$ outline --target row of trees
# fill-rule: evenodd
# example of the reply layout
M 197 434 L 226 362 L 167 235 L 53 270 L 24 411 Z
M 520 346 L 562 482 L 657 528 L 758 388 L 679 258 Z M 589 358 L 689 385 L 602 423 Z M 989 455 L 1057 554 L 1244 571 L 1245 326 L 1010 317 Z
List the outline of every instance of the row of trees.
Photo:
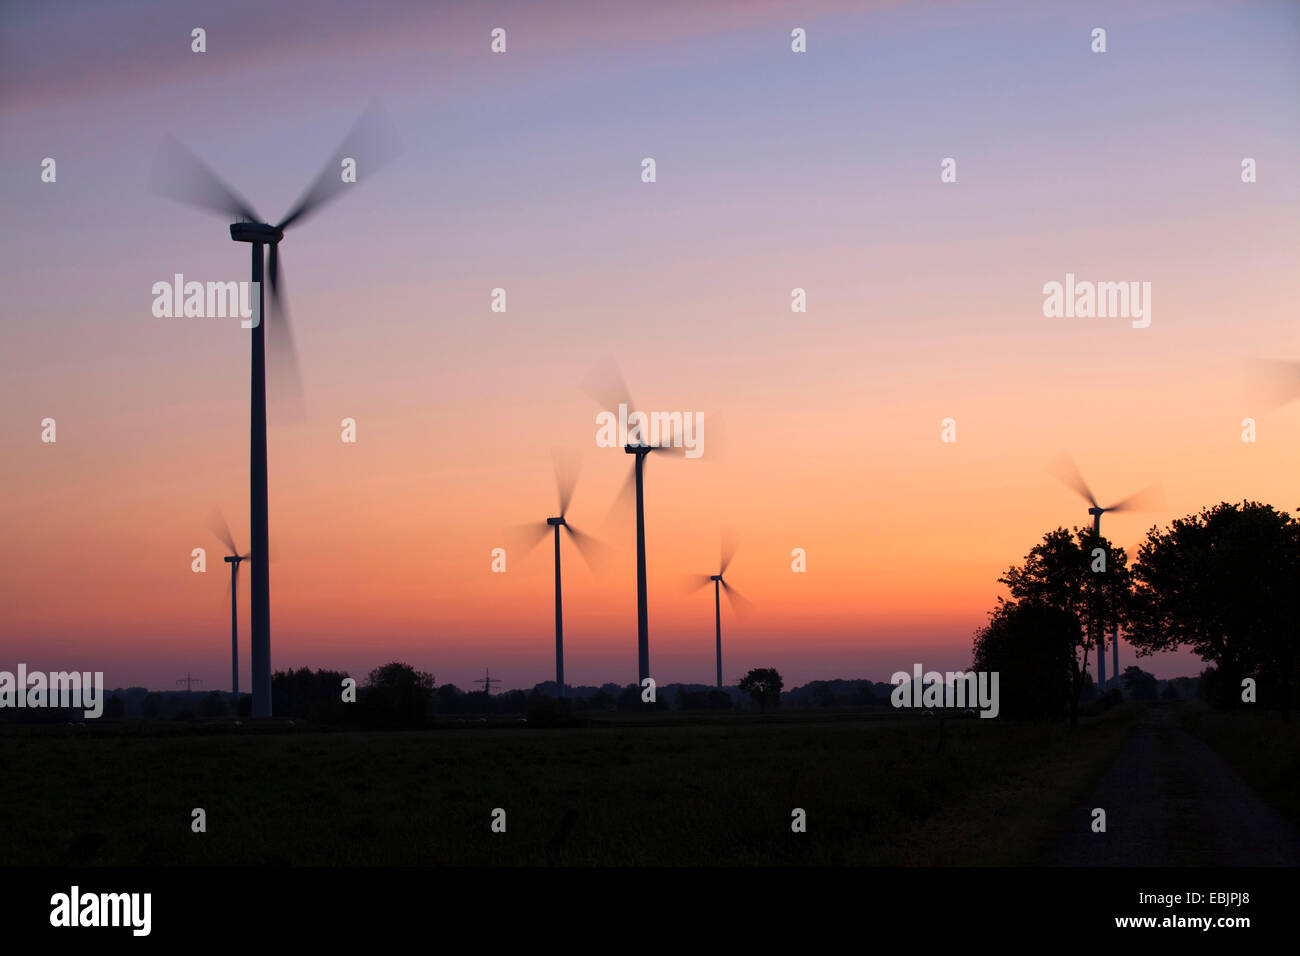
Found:
M 999 671 L 1003 713 L 1014 718 L 1068 718 L 1075 724 L 1090 655 L 1095 655 L 1099 636 L 1119 629 L 1140 655 L 1187 647 L 1212 666 L 1205 674 L 1206 691 L 1220 707 L 1240 704 L 1243 678 L 1255 679 L 1261 705 L 1289 710 L 1297 690 L 1296 659 L 1300 565 L 1300 522 L 1268 505 L 1247 501 L 1235 505 L 1225 502 L 1148 532 L 1131 566 L 1125 551 L 1087 528 L 1054 530 L 999 579 L 1009 589 L 974 638 L 974 668 Z M 1142 682 L 1142 694 L 1153 689 Z
M 530 721 L 544 725 L 581 712 L 639 712 L 670 709 L 668 693 L 660 693 L 652 703 L 644 703 L 639 686 L 600 688 L 588 695 L 558 700 L 535 689 L 532 693 L 516 690 L 491 696 L 482 691 L 464 692 L 450 684 L 436 685 L 434 676 L 402 662 L 394 662 L 373 670 L 355 690 L 355 702 L 345 702 L 343 691 L 348 675 L 339 671 L 301 669 L 273 674 L 272 691 L 277 716 L 300 718 L 322 724 L 351 724 L 370 729 L 400 729 L 424 727 L 436 716 L 528 713 Z M 783 680 L 774 668 L 753 669 L 741 680 L 738 688 L 764 710 L 779 706 Z M 735 705 L 730 694 L 716 689 L 698 690 L 679 686 L 672 700 L 678 710 L 731 710 Z

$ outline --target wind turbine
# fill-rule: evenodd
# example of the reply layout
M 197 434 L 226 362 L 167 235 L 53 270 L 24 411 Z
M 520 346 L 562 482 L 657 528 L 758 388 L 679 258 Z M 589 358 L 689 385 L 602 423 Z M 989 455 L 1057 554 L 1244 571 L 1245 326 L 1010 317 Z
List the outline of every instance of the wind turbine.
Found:
M 232 691 L 234 702 L 234 715 L 238 718 L 239 710 L 238 658 L 237 588 L 239 565 L 251 557 L 250 553 L 240 554 L 229 529 L 221 515 L 218 513 L 213 516 L 213 530 L 216 535 L 228 548 L 230 553 L 223 560 L 231 565 L 230 593 L 231 597 L 232 678 Z
M 716 677 L 718 690 L 723 687 L 720 611 L 720 592 L 725 591 L 734 609 L 738 611 L 749 609 L 751 603 L 725 581 L 724 575 L 735 553 L 735 541 L 728 536 L 724 536 L 721 548 L 719 570 L 716 575 L 694 575 L 691 579 L 695 591 L 712 582 L 714 586 L 715 610 Z
M 1105 512 L 1147 511 L 1156 505 L 1160 497 L 1158 485 L 1151 485 L 1107 507 L 1101 507 L 1073 461 L 1067 457 L 1063 457 L 1056 464 L 1054 471 L 1057 478 L 1089 502 L 1088 512 L 1093 518 L 1093 537 L 1099 540 L 1101 517 Z M 1104 690 L 1106 684 L 1104 651 L 1105 637 L 1104 633 L 1097 638 L 1098 656 L 1098 688 Z M 1114 677 L 1118 679 L 1118 631 L 1112 631 L 1112 648 Z
M 272 716 L 269 617 L 269 583 L 267 555 L 269 550 L 266 397 L 266 348 L 265 295 L 262 286 L 265 265 L 271 289 L 275 333 L 270 342 L 281 353 L 280 370 L 288 385 L 288 397 L 299 406 L 301 393 L 287 310 L 280 287 L 278 247 L 288 227 L 306 218 L 345 189 L 349 161 L 354 171 L 368 176 L 395 153 L 395 139 L 383 114 L 373 105 L 361 118 L 301 197 L 277 225 L 266 224 L 247 202 L 175 139 L 166 144 L 158 191 L 171 198 L 237 218 L 228 228 L 232 240 L 251 244 L 252 283 L 257 287 L 258 313 L 251 339 L 250 493 L 251 551 L 260 557 L 252 566 L 251 613 L 252 716 Z M 264 249 L 269 246 L 269 262 L 265 262 Z
M 619 496 L 619 500 L 626 500 L 634 488 L 636 509 L 637 554 L 638 640 L 638 685 L 643 686 L 650 673 L 648 642 L 647 592 L 645 544 L 644 497 L 644 466 L 646 457 L 651 454 L 668 454 L 684 457 L 685 452 L 676 436 L 666 444 L 651 445 L 645 432 L 648 428 L 648 416 L 646 428 L 633 426 L 631 421 L 633 414 L 644 415 L 633 411 L 634 406 L 621 374 L 613 363 L 609 363 L 605 368 L 588 379 L 587 391 L 607 411 L 615 411 L 622 421 L 625 414 L 628 422 L 626 453 L 635 456 L 633 469 Z
M 590 567 L 596 550 L 603 548 L 595 539 L 573 527 L 566 518 L 577 480 L 577 464 L 574 458 L 556 452 L 554 461 L 559 515 L 555 517 L 549 517 L 543 522 L 536 522 L 523 526 L 521 533 L 525 554 L 534 549 L 549 533 L 553 533 L 554 543 L 556 669 L 556 681 L 560 698 L 566 696 L 564 677 L 560 533 L 563 528 Z

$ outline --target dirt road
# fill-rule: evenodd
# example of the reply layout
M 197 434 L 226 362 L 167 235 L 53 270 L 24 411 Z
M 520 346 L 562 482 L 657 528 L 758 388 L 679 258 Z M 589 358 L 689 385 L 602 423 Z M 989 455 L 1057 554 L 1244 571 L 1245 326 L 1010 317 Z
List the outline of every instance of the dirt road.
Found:
M 1205 744 L 1176 724 L 1172 707 L 1152 707 L 1143 715 L 1113 765 L 1108 769 L 1086 804 L 1072 810 L 1065 831 L 1043 856 L 1041 864 L 1068 866 L 1300 866 L 1300 833 L 1286 818 L 1262 802 L 1229 764 Z M 1091 828 L 1093 807 L 1106 810 L 1106 833 L 1094 833 Z

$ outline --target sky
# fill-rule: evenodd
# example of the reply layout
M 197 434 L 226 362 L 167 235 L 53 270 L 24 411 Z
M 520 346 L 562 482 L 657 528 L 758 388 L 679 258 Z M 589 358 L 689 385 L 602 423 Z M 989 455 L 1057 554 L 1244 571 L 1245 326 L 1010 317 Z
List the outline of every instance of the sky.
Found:
M 704 414 L 704 454 L 697 460 L 652 459 L 645 469 L 651 672 L 658 683 L 714 680 L 713 595 L 684 588 L 683 575 L 714 573 L 724 532 L 740 541 L 727 578 L 754 606 L 745 616 L 723 605 L 724 678 L 775 665 L 787 683 L 969 665 L 972 637 L 1004 590 L 996 579 L 1050 529 L 1087 523 L 1086 504 L 1050 473 L 1057 456 L 1071 455 L 1104 505 L 1158 481 L 1161 509 L 1105 516 L 1103 532 L 1131 552 L 1149 529 L 1223 500 L 1255 499 L 1294 511 L 1300 403 L 1271 409 L 1250 372 L 1252 358 L 1300 358 L 1295 309 L 1300 238 L 1300 8 L 1290 3 L 578 3 L 13 3 L 0 11 L 0 274 L 5 292 L 0 335 L 0 534 L 10 555 L 0 582 L 0 668 L 103 670 L 108 686 L 172 687 L 189 672 L 213 689 L 230 687 L 228 572 L 207 517 L 219 507 L 242 548 L 248 543 L 249 332 L 232 319 L 155 317 L 154 282 L 248 280 L 248 246 L 231 244 L 225 220 L 158 195 L 154 170 L 163 138 L 174 134 L 273 221 L 286 212 L 369 102 L 379 100 L 402 140 L 398 157 L 288 234 L 280 249 L 309 418 L 269 429 L 272 666 L 367 670 L 398 658 L 465 688 L 488 668 L 510 688 L 554 678 L 553 574 L 549 545 L 520 555 L 508 530 L 555 513 L 554 449 L 583 458 L 569 520 L 609 545 L 611 560 L 592 571 L 564 544 L 566 679 L 575 685 L 636 680 L 635 533 L 627 512 L 611 508 L 632 459 L 595 441 L 598 407 L 581 383 L 612 359 L 640 408 Z M 1150 327 L 1119 317 L 1045 317 L 1043 285 L 1079 280 L 1151 282 Z M 1161 678 L 1199 672 L 1197 659 L 1180 652 L 1137 661 Z M 241 689 L 248 690 L 248 575 L 240 583 Z M 207 573 L 192 572 L 193 548 L 207 549 Z M 1106 53 L 1091 52 L 1093 28 L 1106 29 Z M 206 30 L 206 53 L 191 52 L 193 28 Z M 1243 158 L 1256 160 L 1257 182 L 1242 183 Z M 795 27 L 806 30 L 807 53 L 790 50 Z M 806 290 L 807 312 L 792 312 L 792 289 Z M 1245 417 L 1257 419 L 1257 441 L 1241 441 Z M 507 547 L 505 574 L 491 570 L 496 547 Z M 506 312 L 491 311 L 494 288 L 507 290 Z M 506 53 L 489 49 L 496 27 L 506 30 Z M 341 441 L 343 419 L 356 421 L 356 443 Z

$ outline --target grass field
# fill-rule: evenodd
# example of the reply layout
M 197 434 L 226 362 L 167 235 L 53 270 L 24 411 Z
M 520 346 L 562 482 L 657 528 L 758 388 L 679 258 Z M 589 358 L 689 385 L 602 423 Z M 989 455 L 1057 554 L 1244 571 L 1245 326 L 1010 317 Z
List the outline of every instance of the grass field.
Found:
M 611 718 L 601 726 L 545 730 L 516 725 L 394 734 L 318 732 L 301 726 L 261 733 L 256 726 L 145 724 L 0 728 L 0 857 L 9 865 L 164 864 L 663 865 L 944 865 L 1029 864 L 1062 825 L 1071 802 L 1089 789 L 1116 754 L 1134 715 L 1122 708 L 1068 729 L 976 719 L 948 720 L 941 752 L 936 719 L 728 715 L 704 720 Z M 206 810 L 207 833 L 191 832 L 191 810 Z M 492 809 L 506 810 L 506 833 L 491 832 Z M 807 811 L 807 833 L 793 833 L 792 809 Z
M 1214 711 L 1200 702 L 1187 702 L 1182 713 L 1183 725 L 1223 756 L 1263 800 L 1296 824 L 1300 824 L 1300 792 L 1295 784 L 1300 778 L 1300 714 L 1285 718 L 1281 714 L 1250 710 L 1235 712 Z

